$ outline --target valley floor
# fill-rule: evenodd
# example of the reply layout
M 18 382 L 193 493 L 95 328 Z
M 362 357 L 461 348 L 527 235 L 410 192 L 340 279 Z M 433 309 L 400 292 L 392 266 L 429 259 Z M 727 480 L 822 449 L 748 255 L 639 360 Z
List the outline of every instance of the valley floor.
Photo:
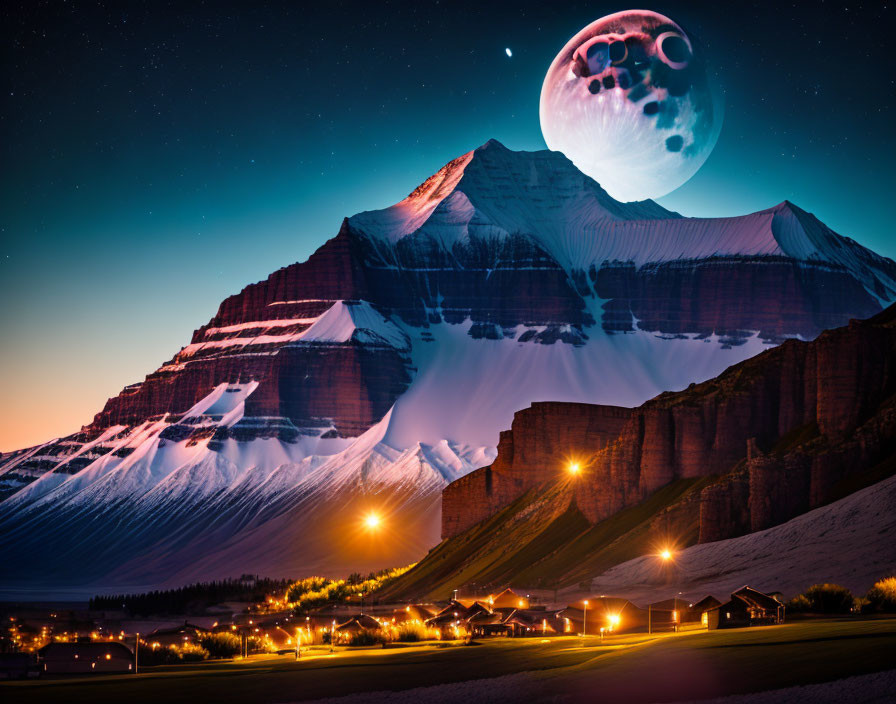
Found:
M 644 702 L 689 701 L 831 682 L 845 678 L 881 673 L 873 677 L 859 677 L 848 687 L 851 701 L 881 701 L 874 690 L 891 691 L 895 680 L 893 654 L 896 650 L 896 619 L 865 619 L 850 618 L 806 621 L 759 628 L 657 635 L 623 634 L 605 639 L 568 637 L 489 640 L 473 646 L 424 644 L 400 648 L 329 652 L 325 649 L 306 652 L 298 663 L 292 655 L 255 657 L 237 661 L 150 668 L 138 675 L 104 676 L 0 684 L 0 699 L 9 704 L 17 702 L 177 702 L 292 702 L 338 698 L 339 703 L 425 701 L 429 704 L 446 702 L 593 701 L 598 692 L 602 701 Z M 817 701 L 829 701 L 824 692 L 838 693 L 846 683 L 800 691 Z M 744 700 L 752 704 L 789 694 L 777 692 Z

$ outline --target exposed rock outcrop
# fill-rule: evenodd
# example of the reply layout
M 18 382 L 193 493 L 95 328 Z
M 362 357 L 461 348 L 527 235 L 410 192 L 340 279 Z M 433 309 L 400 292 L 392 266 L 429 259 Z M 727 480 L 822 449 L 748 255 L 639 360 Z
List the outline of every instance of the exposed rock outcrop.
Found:
M 727 369 L 721 376 L 677 393 L 665 393 L 633 410 L 578 404 L 537 404 L 517 414 L 510 430 L 503 434 L 495 463 L 449 485 L 443 493 L 443 538 L 450 538 L 491 515 L 525 492 L 555 483 L 564 475 L 564 456 L 582 462 L 583 474 L 574 481 L 574 500 L 579 511 L 594 524 L 638 503 L 674 480 L 712 476 L 724 478 L 703 489 L 701 499 L 690 508 L 699 518 L 699 541 L 710 541 L 768 528 L 841 496 L 844 487 L 891 456 L 896 446 L 896 411 L 888 405 L 896 389 L 896 330 L 890 323 L 871 320 L 824 332 L 814 342 L 787 341 L 781 346 Z

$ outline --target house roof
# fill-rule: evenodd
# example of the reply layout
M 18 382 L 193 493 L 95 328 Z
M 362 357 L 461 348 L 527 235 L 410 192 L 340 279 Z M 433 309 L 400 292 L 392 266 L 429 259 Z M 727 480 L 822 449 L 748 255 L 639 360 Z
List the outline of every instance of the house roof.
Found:
M 751 588 L 749 586 L 745 586 L 731 594 L 732 598 L 736 597 L 742 600 L 752 607 L 772 610 L 776 610 L 783 605 L 779 601 L 768 595 Z
M 511 588 L 507 588 L 497 594 L 490 597 L 496 600 L 503 597 L 515 599 L 522 599 L 523 597 L 515 592 Z
M 652 610 L 664 610 L 671 611 L 676 610 L 680 611 L 687 610 L 691 607 L 691 603 L 678 597 L 673 597 L 673 598 L 651 603 L 650 606 Z
M 427 620 L 427 622 L 436 624 L 458 620 L 466 620 L 479 613 L 492 613 L 488 607 L 477 601 L 472 604 L 468 607 L 463 606 L 459 601 L 453 601 L 445 608 L 433 617 Z
M 148 638 L 165 635 L 177 635 L 186 633 L 195 634 L 209 630 L 186 622 L 182 625 L 157 629 L 147 634 L 146 638 Z
M 42 658 L 72 658 L 76 654 L 86 659 L 93 658 L 103 658 L 107 653 L 117 658 L 133 659 L 133 653 L 129 647 L 120 642 L 114 641 L 104 642 L 98 641 L 84 643 L 78 642 L 52 642 L 42 647 L 38 652 Z
M 351 617 L 343 623 L 336 626 L 337 631 L 377 630 L 381 628 L 381 624 L 377 620 L 370 616 L 365 614 L 358 614 Z
M 474 626 L 491 625 L 499 625 L 505 623 L 506 616 L 503 614 L 496 611 L 492 613 L 479 612 L 467 619 L 467 623 Z
M 706 611 L 718 606 L 722 603 L 713 596 L 709 595 L 692 605 L 691 610 L 694 611 Z
M 392 616 L 399 620 L 417 619 L 423 621 L 430 619 L 435 614 L 421 605 L 411 604 L 402 609 L 395 609 Z
M 590 599 L 587 608 L 588 619 L 598 619 L 605 618 L 608 613 L 620 613 L 626 609 L 638 609 L 632 602 L 622 598 L 606 597 L 597 597 L 599 598 Z M 577 603 L 583 606 L 575 605 L 570 605 L 558 612 L 557 615 L 577 620 L 583 620 L 585 610 L 581 601 Z

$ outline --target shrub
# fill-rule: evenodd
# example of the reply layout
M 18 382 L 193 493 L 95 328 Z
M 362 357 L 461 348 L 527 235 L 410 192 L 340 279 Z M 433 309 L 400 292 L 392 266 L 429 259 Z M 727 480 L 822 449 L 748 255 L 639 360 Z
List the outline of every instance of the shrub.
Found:
M 184 662 L 195 662 L 205 660 L 209 658 L 209 651 L 203 647 L 192 643 L 186 642 L 177 651 L 181 660 Z
M 361 631 L 352 635 L 348 644 L 351 646 L 367 646 L 376 645 L 384 642 L 383 636 L 378 633 L 371 631 Z
M 333 580 L 322 577 L 310 577 L 294 583 L 288 587 L 286 594 L 287 601 L 295 606 L 299 611 L 304 612 L 332 602 L 343 602 L 352 596 L 370 593 L 393 581 L 412 568 L 413 564 L 405 567 L 384 570 L 370 574 L 365 578 L 359 573 L 354 573 L 345 580 Z
M 139 656 L 139 665 L 144 666 L 169 664 L 174 663 L 179 661 L 179 655 L 175 646 L 153 648 L 145 642 L 141 642 Z
M 426 628 L 422 624 L 416 623 L 404 623 L 399 626 L 396 633 L 396 640 L 400 642 L 419 642 L 425 640 L 427 636 Z
M 799 594 L 789 601 L 786 606 L 788 612 L 807 612 L 811 610 L 811 604 L 808 598 L 803 594 Z
M 853 606 L 853 596 L 847 588 L 835 584 L 825 583 L 813 585 L 805 593 L 805 597 L 809 602 L 811 611 L 818 613 L 849 613 Z
M 200 640 L 200 645 L 207 650 L 211 658 L 232 658 L 240 652 L 241 648 L 240 638 L 236 634 L 227 632 L 210 633 Z
M 888 577 L 875 583 L 867 593 L 866 597 L 870 605 L 875 611 L 886 612 L 896 612 L 896 577 Z

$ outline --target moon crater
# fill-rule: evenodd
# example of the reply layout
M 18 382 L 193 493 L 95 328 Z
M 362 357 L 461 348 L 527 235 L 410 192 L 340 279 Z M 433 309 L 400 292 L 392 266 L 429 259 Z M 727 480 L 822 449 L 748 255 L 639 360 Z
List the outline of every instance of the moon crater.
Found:
M 651 11 L 630 10 L 606 16 L 585 27 L 568 42 L 551 64 L 543 84 L 540 103 L 541 128 L 548 148 L 563 152 L 582 171 L 593 178 L 616 199 L 628 201 L 660 197 L 681 186 L 703 165 L 716 143 L 722 122 L 722 107 L 716 90 L 711 86 L 699 44 L 671 19 Z

